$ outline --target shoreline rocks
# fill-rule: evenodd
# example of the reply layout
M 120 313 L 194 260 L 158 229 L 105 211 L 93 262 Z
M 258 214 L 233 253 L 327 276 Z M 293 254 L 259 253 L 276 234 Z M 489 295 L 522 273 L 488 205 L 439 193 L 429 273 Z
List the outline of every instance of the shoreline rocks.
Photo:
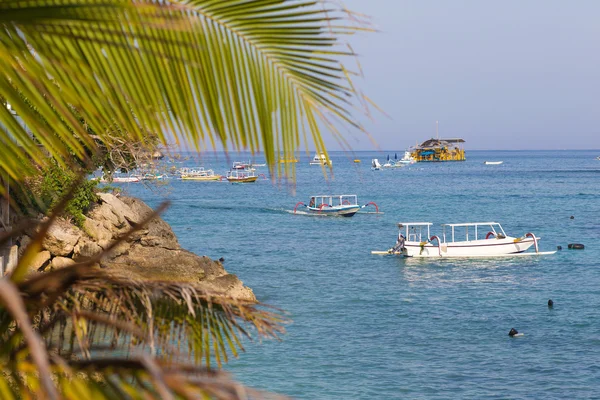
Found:
M 225 270 L 221 261 L 216 261 L 204 256 L 200 256 L 181 248 L 176 236 L 169 225 L 158 216 L 116 247 L 100 261 L 100 266 L 124 276 L 134 279 L 194 283 L 209 291 L 230 296 L 239 300 L 256 301 L 254 294 L 237 276 L 230 274 Z M 111 194 L 99 193 L 99 202 L 88 214 L 81 229 L 64 220 L 59 220 L 53 225 L 43 243 L 43 249 L 36 257 L 30 269 L 37 271 L 46 271 L 64 267 L 96 255 L 106 249 L 114 240 L 145 219 L 153 210 L 139 199 L 128 197 L 117 197 Z M 19 239 L 22 248 L 26 246 L 32 233 Z

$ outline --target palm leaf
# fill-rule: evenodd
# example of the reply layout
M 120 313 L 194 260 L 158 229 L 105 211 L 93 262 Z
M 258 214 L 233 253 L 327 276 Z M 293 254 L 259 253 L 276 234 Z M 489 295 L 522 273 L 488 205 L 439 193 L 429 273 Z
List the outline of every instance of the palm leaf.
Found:
M 95 146 L 80 123 L 79 115 L 96 131 L 101 139 L 111 142 L 102 129 L 116 123 L 124 128 L 125 138 L 138 139 L 148 130 L 158 133 L 164 143 L 174 138 L 177 142 L 191 143 L 198 150 L 219 146 L 229 150 L 263 151 L 273 173 L 279 157 L 292 158 L 301 144 L 303 129 L 308 129 L 319 152 L 324 150 L 319 121 L 326 114 L 344 124 L 362 129 L 349 112 L 357 94 L 344 71 L 342 59 L 353 54 L 339 45 L 340 36 L 356 32 L 348 21 L 337 22 L 341 12 L 320 8 L 321 1 L 269 0 L 197 0 L 186 2 L 145 1 L 133 3 L 111 0 L 98 4 L 90 0 L 71 0 L 60 4 L 47 0 L 24 3 L 8 0 L 0 1 L 0 96 L 10 103 L 31 130 L 31 136 L 15 123 L 15 116 L 1 109 L 0 122 L 7 130 L 0 130 L 0 143 L 6 146 L 8 157 L 0 158 L 0 171 L 15 179 L 23 175 L 31 159 L 41 163 L 44 159 L 38 144 L 57 158 L 71 153 L 84 158 L 85 148 Z M 293 166 L 286 165 L 278 173 L 291 174 Z

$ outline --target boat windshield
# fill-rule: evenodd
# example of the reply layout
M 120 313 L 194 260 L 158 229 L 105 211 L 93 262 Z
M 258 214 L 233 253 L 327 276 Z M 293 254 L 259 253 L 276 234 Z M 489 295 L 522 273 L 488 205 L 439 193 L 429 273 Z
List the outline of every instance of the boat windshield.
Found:
M 443 242 L 468 241 L 481 240 L 489 238 L 490 236 L 497 237 L 507 237 L 501 225 L 495 222 L 483 222 L 481 223 L 469 223 L 447 224 L 443 224 Z

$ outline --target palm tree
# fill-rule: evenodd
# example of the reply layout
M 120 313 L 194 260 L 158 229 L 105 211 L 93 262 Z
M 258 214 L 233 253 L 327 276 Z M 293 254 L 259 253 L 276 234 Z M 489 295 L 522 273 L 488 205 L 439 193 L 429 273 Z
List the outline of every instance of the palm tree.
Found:
M 363 130 L 350 111 L 363 101 L 342 61 L 354 53 L 341 45 L 340 36 L 357 32 L 361 25 L 320 1 L 308 0 L 217 0 L 161 1 L 89 0 L 35 1 L 0 0 L 0 101 L 0 176 L 16 186 L 50 157 L 66 165 L 73 157 L 85 163 L 99 145 L 109 148 L 114 142 L 141 142 L 146 132 L 155 132 L 163 143 L 174 140 L 200 150 L 221 146 L 226 150 L 264 151 L 272 176 L 294 176 L 293 164 L 278 164 L 279 157 L 291 158 L 304 142 L 313 141 L 318 152 L 325 152 L 320 129 L 324 127 L 346 144 L 338 129 L 348 126 Z M 280 312 L 259 304 L 248 304 L 203 292 L 192 285 L 134 282 L 93 267 L 98 258 L 34 278 L 25 274 L 31 258 L 40 248 L 45 231 L 65 207 L 68 195 L 41 226 L 12 275 L 0 281 L 0 362 L 4 366 L 0 375 L 0 398 L 194 398 L 199 395 L 222 398 L 246 398 L 248 391 L 214 368 L 243 349 L 241 338 L 255 333 L 262 336 L 277 337 L 285 320 Z M 22 225 L 0 236 L 0 244 L 27 228 Z M 21 125 L 8 106 L 25 122 Z

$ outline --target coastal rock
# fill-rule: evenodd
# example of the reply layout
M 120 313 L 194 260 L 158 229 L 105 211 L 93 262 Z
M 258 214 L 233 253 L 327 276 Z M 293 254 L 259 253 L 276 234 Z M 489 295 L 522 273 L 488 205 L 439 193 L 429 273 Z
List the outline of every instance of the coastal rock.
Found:
M 107 256 L 109 259 L 113 259 L 120 256 L 128 254 L 128 252 L 131 247 L 131 243 L 125 242 L 126 241 L 119 243 L 114 249 L 109 252 Z M 102 247 L 105 248 L 107 247 Z
M 80 230 L 66 221 L 62 220 L 58 220 L 50 227 L 42 245 L 44 249 L 48 250 L 53 256 L 66 256 L 72 253 L 74 248 L 82 234 Z
M 58 269 L 70 266 L 71 265 L 75 264 L 74 260 L 70 258 L 62 257 L 58 256 L 53 258 L 49 266 L 53 269 Z
M 90 218 L 86 217 L 83 224 L 84 229 L 89 236 L 97 241 L 107 241 L 112 239 L 112 235 L 111 231 L 105 228 L 103 224 L 97 221 Z
M 146 247 L 139 245 L 133 245 L 126 254 L 113 259 L 103 264 L 109 268 L 117 268 L 120 273 L 130 274 L 132 278 L 142 279 L 168 281 L 177 281 L 197 283 L 207 278 L 203 258 L 185 250 L 172 250 L 159 247 Z
M 96 242 L 88 241 L 81 241 L 84 242 L 80 245 L 79 243 L 75 248 L 73 258 L 78 261 L 91 258 L 100 254 L 103 250 Z
M 103 202 L 111 206 L 111 211 L 121 220 L 126 220 L 133 224 L 137 224 L 141 222 L 140 214 L 136 213 L 120 199 L 113 195 L 108 193 L 99 193 L 98 195 Z
M 30 268 L 30 270 L 36 271 L 40 270 L 44 270 L 51 258 L 51 253 L 47 250 L 45 250 L 40 252 L 36 255 L 31 263 Z
M 101 223 L 106 229 L 111 230 L 116 229 L 114 228 L 120 229 L 126 226 L 127 222 L 123 216 L 118 214 L 114 212 L 114 208 L 107 203 L 103 203 L 99 206 L 90 211 L 89 217 L 94 220 Z
M 170 226 L 165 221 L 158 217 L 149 222 L 145 227 L 147 231 L 148 243 L 149 246 L 157 246 L 172 250 L 181 249 L 177 239 Z M 130 207 L 132 213 L 139 216 L 141 221 L 148 217 L 153 211 L 153 210 L 139 199 L 128 197 L 122 198 L 123 203 Z
M 127 277 L 138 280 L 190 283 L 211 292 L 223 294 L 240 300 L 257 301 L 252 291 L 248 288 L 234 275 L 228 274 L 221 262 L 182 249 L 171 227 L 158 216 L 106 254 L 100 264 L 108 271 L 114 271 L 115 275 Z M 128 197 L 118 198 L 111 194 L 101 193 L 99 203 L 89 212 L 84 221 L 82 230 L 63 220 L 58 220 L 51 229 L 51 234 L 44 242 L 44 251 L 38 254 L 30 267 L 35 270 L 54 269 L 63 268 L 101 253 L 108 248 L 115 239 L 147 218 L 154 211 L 140 200 Z M 32 240 L 26 235 L 20 239 L 21 248 Z
M 251 289 L 243 285 L 243 283 L 236 275 L 230 274 L 225 274 L 215 279 L 202 282 L 201 285 L 208 291 L 219 293 L 241 300 L 250 301 L 256 301 L 256 297 Z

